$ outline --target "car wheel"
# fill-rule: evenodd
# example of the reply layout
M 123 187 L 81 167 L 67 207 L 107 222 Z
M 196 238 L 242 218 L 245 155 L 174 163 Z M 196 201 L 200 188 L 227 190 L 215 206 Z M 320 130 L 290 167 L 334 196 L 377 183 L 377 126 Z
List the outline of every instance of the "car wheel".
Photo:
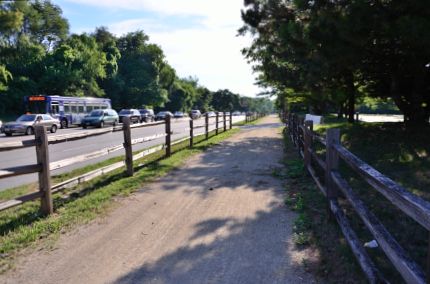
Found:
M 52 133 L 56 133 L 57 129 L 57 127 L 55 124 L 51 126 L 50 132 Z
M 9 137 L 12 136 L 12 133 L 5 133 L 5 135 Z
M 28 127 L 26 130 L 25 134 L 28 135 L 33 135 L 34 134 L 34 130 L 33 127 Z
M 102 120 L 99 125 L 99 128 L 103 128 L 104 127 L 104 123 Z
M 114 120 L 113 125 L 114 128 L 117 124 L 117 120 Z
M 62 119 L 64 120 L 61 120 L 61 126 L 60 124 L 61 129 L 69 128 L 68 127 L 68 121 L 66 119 Z

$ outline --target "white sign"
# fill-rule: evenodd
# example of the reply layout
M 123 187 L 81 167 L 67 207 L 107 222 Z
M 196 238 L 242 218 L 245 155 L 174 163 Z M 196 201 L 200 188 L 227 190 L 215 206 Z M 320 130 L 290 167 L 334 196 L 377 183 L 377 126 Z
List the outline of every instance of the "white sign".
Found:
M 305 117 L 305 121 L 313 121 L 314 126 L 315 125 L 324 123 L 323 122 L 323 118 L 322 116 L 318 116 L 309 114 L 306 114 Z

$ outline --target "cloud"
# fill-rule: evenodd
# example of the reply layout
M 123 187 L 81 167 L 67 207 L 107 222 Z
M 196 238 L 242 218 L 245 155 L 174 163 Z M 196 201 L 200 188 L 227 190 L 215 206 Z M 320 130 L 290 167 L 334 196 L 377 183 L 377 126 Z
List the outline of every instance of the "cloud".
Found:
M 120 1 L 108 0 L 68 0 L 73 2 L 113 9 L 129 9 L 153 12 L 154 17 L 128 19 L 112 23 L 107 25 L 110 31 L 119 36 L 131 31 L 142 30 L 150 36 L 150 41 L 161 46 L 169 63 L 174 67 L 180 77 L 196 76 L 201 84 L 212 90 L 227 88 L 234 92 L 249 96 L 253 96 L 261 91 L 254 83 L 254 77 L 252 73 L 251 66 L 247 64 L 241 53 L 242 48 L 249 46 L 251 39 L 246 37 L 236 37 L 237 30 L 242 24 L 240 17 L 240 10 L 242 6 L 242 0 L 223 0 L 213 1 L 191 0 L 167 0 L 149 1 L 125 0 Z M 163 21 L 163 17 L 175 16 L 184 21 L 198 21 L 199 24 L 194 24 L 185 28 L 172 25 L 170 21 Z

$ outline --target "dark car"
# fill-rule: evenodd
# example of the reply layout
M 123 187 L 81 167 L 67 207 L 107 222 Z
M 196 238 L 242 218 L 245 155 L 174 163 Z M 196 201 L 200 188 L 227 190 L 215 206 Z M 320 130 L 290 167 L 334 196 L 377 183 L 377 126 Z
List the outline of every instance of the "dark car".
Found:
M 173 114 L 169 111 L 162 111 L 158 113 L 157 112 L 156 119 L 157 120 L 164 120 L 166 117 L 167 116 L 173 117 Z
M 54 118 L 47 114 L 24 114 L 19 117 L 15 122 L 8 122 L 3 125 L 3 130 L 6 136 L 10 136 L 14 133 L 18 133 L 23 134 L 30 135 L 34 134 L 34 127 L 37 125 L 42 125 L 48 130 L 52 133 L 56 132 L 60 124 L 59 120 Z
M 154 121 L 155 119 L 154 111 L 151 109 L 139 109 L 139 110 L 141 117 L 141 121 L 150 122 Z
M 85 129 L 89 126 L 92 126 L 101 128 L 105 126 L 106 125 L 111 125 L 115 126 L 118 122 L 119 121 L 119 117 L 116 111 L 112 109 L 107 109 L 103 110 L 95 110 L 91 111 L 91 113 L 83 118 L 81 122 L 82 127 Z
M 124 117 L 129 117 L 131 123 L 137 123 L 141 122 L 141 116 L 140 112 L 136 109 L 122 109 L 119 113 L 119 120 L 121 123 Z

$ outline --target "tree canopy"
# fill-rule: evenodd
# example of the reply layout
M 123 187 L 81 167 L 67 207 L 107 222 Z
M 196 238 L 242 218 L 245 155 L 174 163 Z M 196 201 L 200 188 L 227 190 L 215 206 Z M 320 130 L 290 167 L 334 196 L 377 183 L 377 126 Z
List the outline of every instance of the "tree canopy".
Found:
M 253 35 L 253 43 L 242 51 L 247 60 L 256 64 L 255 70 L 260 74 L 258 79 L 261 85 L 272 87 L 277 92 L 279 105 L 286 106 L 287 98 L 296 97 L 310 107 L 313 112 L 320 113 L 335 109 L 341 112 L 347 110 L 350 121 L 353 121 L 354 106 L 358 96 L 388 97 L 393 99 L 400 110 L 404 113 L 406 121 L 416 124 L 428 123 L 430 115 L 430 69 L 425 67 L 430 59 L 430 35 L 424 31 L 430 28 L 430 10 L 426 8 L 428 4 L 425 0 L 407 1 L 381 1 L 377 0 L 363 1 L 335 1 L 317 0 L 313 1 L 293 0 L 246 0 L 242 15 L 244 24 L 239 33 Z

